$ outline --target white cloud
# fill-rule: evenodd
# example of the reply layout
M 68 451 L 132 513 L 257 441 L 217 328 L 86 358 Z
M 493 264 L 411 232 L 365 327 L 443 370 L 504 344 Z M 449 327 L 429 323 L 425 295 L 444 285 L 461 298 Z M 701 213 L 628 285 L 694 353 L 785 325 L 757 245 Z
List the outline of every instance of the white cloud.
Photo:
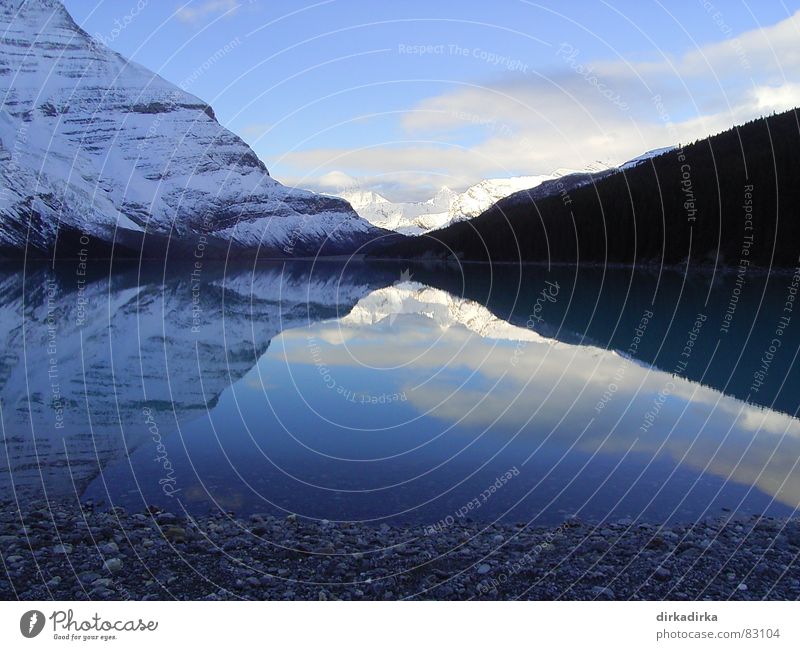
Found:
M 387 185 L 398 199 L 413 200 L 429 197 L 441 184 L 461 189 L 486 177 L 549 173 L 558 167 L 583 168 L 598 160 L 615 165 L 653 148 L 695 140 L 765 114 L 792 108 L 800 103 L 800 12 L 776 24 L 703 46 L 678 56 L 651 60 L 582 61 L 579 56 L 568 57 L 568 48 L 555 44 L 553 61 L 558 67 L 548 75 L 533 73 L 482 85 L 467 85 L 424 100 L 408 110 L 400 120 L 408 141 L 357 149 L 316 149 L 289 153 L 281 162 L 291 168 L 306 170 L 310 177 L 292 179 L 313 187 L 318 177 L 338 170 L 359 178 L 362 187 L 386 193 Z
M 354 177 L 342 172 L 334 171 L 323 175 L 318 180 L 319 185 L 328 189 L 334 189 L 352 187 L 358 185 L 359 181 Z
M 178 19 L 185 23 L 195 23 L 213 14 L 227 14 L 235 12 L 241 5 L 235 0 L 207 0 L 204 2 L 194 2 L 188 3 L 176 11 L 176 15 Z
M 409 143 L 400 147 L 387 147 L 379 146 L 367 149 L 318 149 L 293 152 L 285 156 L 280 162 L 305 171 L 304 175 L 281 175 L 279 180 L 289 185 L 327 192 L 335 192 L 356 186 L 364 190 L 372 189 L 391 200 L 424 200 L 430 197 L 444 184 L 457 191 L 465 189 L 491 165 L 478 164 L 470 152 L 462 146 L 451 144 L 433 145 Z

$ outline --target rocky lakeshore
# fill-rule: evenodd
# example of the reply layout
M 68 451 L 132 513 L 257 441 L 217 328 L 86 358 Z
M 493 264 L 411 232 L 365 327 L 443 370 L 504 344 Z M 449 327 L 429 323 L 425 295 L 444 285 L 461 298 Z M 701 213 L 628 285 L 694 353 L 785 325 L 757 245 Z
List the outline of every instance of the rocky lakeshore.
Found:
M 659 525 L 621 520 L 597 525 L 574 518 L 552 527 L 484 523 L 458 520 L 434 527 L 348 524 L 259 515 L 240 518 L 229 512 L 194 518 L 153 508 L 136 513 L 117 508 L 108 510 L 86 502 L 78 513 L 73 504 L 32 505 L 21 512 L 13 502 L 0 502 L 1 598 L 8 600 L 128 600 L 204 599 L 306 600 L 483 599 L 790 600 L 800 599 L 800 520 L 735 515 L 684 525 Z

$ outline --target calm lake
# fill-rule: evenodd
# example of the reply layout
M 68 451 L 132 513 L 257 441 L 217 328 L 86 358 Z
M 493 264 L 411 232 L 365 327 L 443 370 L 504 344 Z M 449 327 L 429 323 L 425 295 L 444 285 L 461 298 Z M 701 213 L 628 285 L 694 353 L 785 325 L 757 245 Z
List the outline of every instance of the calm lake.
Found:
M 288 514 L 333 520 L 404 521 L 443 526 L 459 518 L 551 523 L 573 514 L 585 519 L 695 520 L 727 510 L 788 516 L 800 505 L 800 369 L 800 308 L 794 309 L 798 275 L 591 269 L 359 262 L 280 262 L 238 267 L 207 264 L 169 269 L 121 269 L 109 276 L 86 277 L 78 262 L 57 268 L 0 268 L 0 412 L 4 445 L 0 446 L 0 488 L 5 496 L 91 499 L 138 510 L 152 503 L 174 511 Z

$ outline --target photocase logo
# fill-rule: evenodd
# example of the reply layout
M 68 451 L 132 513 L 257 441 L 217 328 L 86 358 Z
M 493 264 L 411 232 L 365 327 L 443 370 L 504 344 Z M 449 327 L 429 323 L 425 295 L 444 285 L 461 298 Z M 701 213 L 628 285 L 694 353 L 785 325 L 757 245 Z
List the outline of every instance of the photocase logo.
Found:
M 43 630 L 45 623 L 45 617 L 43 613 L 37 610 L 30 610 L 22 615 L 20 622 L 20 630 L 23 636 L 27 638 L 34 638 Z

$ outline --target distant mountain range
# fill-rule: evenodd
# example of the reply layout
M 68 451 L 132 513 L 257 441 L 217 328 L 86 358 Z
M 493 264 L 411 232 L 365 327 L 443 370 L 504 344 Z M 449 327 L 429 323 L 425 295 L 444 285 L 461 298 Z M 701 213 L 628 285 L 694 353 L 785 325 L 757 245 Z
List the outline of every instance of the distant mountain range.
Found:
M 281 256 L 352 250 L 382 233 L 356 214 L 346 201 L 284 186 L 271 178 L 264 164 L 244 142 L 217 122 L 212 108 L 203 101 L 100 44 L 77 26 L 59 0 L 3 0 L 0 4 L 0 182 L 0 256 L 72 254 L 79 249 L 127 251 L 202 250 L 204 254 L 250 251 Z
M 783 113 L 761 118 L 693 143 L 649 153 L 615 169 L 577 177 L 552 180 L 502 199 L 468 224 L 454 223 L 424 238 L 412 238 L 377 249 L 374 254 L 384 257 L 457 258 L 475 261 L 644 264 L 723 266 L 746 268 L 751 266 L 796 268 L 800 262 L 800 217 L 800 121 L 796 108 Z
M 477 217 L 502 199 L 519 192 L 536 192 L 537 196 L 543 196 L 561 186 L 576 187 L 581 184 L 601 177 L 619 169 L 629 169 L 654 156 L 668 151 L 671 147 L 649 151 L 617 168 L 598 162 L 582 170 L 558 169 L 550 174 L 484 179 L 460 193 L 444 186 L 430 200 L 419 202 L 392 202 L 373 190 L 362 190 L 358 186 L 344 188 L 335 194 L 349 202 L 359 215 L 377 227 L 406 235 L 415 236 L 443 228 L 455 223 Z
M 342 191 L 337 195 L 348 201 L 358 214 L 375 226 L 407 235 L 418 235 L 447 226 L 452 223 L 477 216 L 490 207 L 497 201 L 519 190 L 534 187 L 554 176 L 526 176 L 509 178 L 488 179 L 472 186 L 462 193 L 456 192 L 447 187 L 442 187 L 430 200 L 419 202 L 392 202 L 376 192 L 351 188 Z

